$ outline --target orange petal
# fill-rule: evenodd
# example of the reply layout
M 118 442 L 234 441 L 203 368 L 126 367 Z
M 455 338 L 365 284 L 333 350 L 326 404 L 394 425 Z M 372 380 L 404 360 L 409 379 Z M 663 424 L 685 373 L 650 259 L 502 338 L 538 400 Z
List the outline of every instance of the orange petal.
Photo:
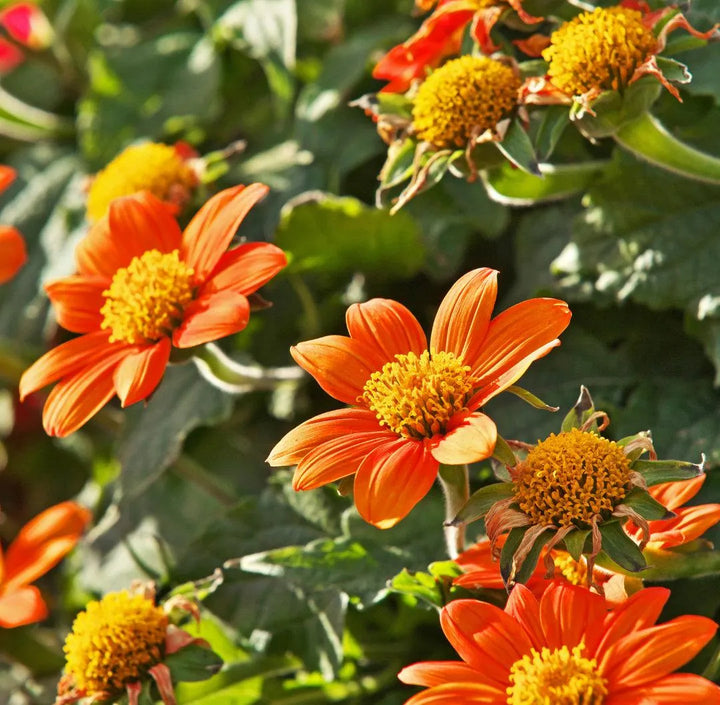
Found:
M 141 349 L 136 352 L 129 352 L 120 362 L 115 369 L 113 376 L 114 387 L 123 407 L 133 404 L 150 396 L 162 379 L 169 359 L 172 345 L 169 338 L 163 338 L 156 343 Z
M 406 701 L 405 705 L 504 705 L 506 695 L 504 690 L 485 683 L 448 683 L 420 692 Z
M 238 332 L 247 326 L 250 314 L 249 302 L 246 297 L 233 291 L 225 290 L 201 297 L 191 302 L 185 309 L 183 322 L 173 333 L 172 341 L 175 346 L 181 348 L 191 347 L 219 339 Z
M 478 387 L 490 384 L 509 370 L 517 367 L 521 370 L 514 377 L 503 382 L 507 386 L 513 384 L 522 374 L 531 362 L 546 354 L 557 344 L 556 337 L 563 332 L 570 322 L 571 314 L 565 302 L 554 299 L 537 298 L 524 301 L 511 307 L 493 319 L 483 342 L 481 354 L 469 365 L 473 365 L 472 374 L 476 377 Z
M 492 556 L 491 542 L 487 539 L 482 539 L 474 545 L 461 553 L 456 560 L 463 570 L 464 574 L 452 580 L 454 585 L 469 587 L 480 587 L 494 589 L 504 589 L 505 585 L 500 573 L 499 562 Z
M 354 493 L 355 503 L 359 513 L 366 521 L 381 529 L 390 528 L 406 516 L 415 505 L 425 496 L 432 486 L 437 475 L 438 463 L 422 442 L 405 439 L 397 439 L 377 448 L 367 455 L 357 470 L 354 485 Z
M 253 242 L 243 244 L 223 254 L 203 288 L 205 292 L 224 290 L 229 289 L 247 296 L 257 290 L 275 276 L 287 263 L 287 258 L 283 250 L 269 243 Z
M 110 281 L 118 269 L 127 266 L 132 258 L 123 249 L 119 238 L 114 238 L 110 230 L 107 215 L 91 226 L 87 234 L 77 245 L 75 251 L 75 256 L 78 272 L 83 275 L 103 277 Z
M 102 293 L 108 288 L 110 282 L 105 277 L 76 275 L 46 284 L 45 289 L 54 307 L 57 320 L 59 325 L 75 333 L 86 333 L 99 330 L 104 318 L 100 311 L 106 300 Z
M 505 612 L 515 618 L 522 627 L 536 650 L 540 651 L 545 644 L 545 635 L 542 627 L 538 599 L 525 585 L 516 584 L 511 592 L 505 608 Z
M 48 435 L 62 437 L 67 436 L 82 426 L 106 404 L 115 394 L 113 375 L 114 368 L 127 353 L 127 348 L 123 347 L 102 360 L 59 382 L 50 393 L 46 401 L 43 412 L 43 425 Z
M 680 673 L 666 676 L 651 683 L 642 685 L 617 694 L 611 694 L 606 701 L 606 705 L 658 705 L 720 705 L 720 687 L 699 675 Z
M 48 508 L 25 524 L 7 550 L 5 562 L 5 578 L 3 589 L 9 591 L 32 582 L 55 566 L 75 545 L 92 517 L 91 513 L 85 508 L 72 501 L 66 501 Z
M 0 165 L 0 192 L 4 191 L 16 177 L 16 173 L 15 169 L 6 165 Z
M 0 595 L 0 628 L 12 628 L 34 623 L 46 619 L 48 612 L 47 607 L 38 589 L 34 586 L 26 586 Z
M 466 364 L 473 366 L 484 347 L 483 342 L 488 331 L 497 293 L 497 271 L 486 268 L 480 268 L 467 273 L 454 284 L 441 303 L 433 324 L 430 343 L 431 352 L 445 351 L 454 353 Z
M 0 285 L 12 279 L 27 260 L 27 254 L 24 240 L 18 230 L 12 226 L 0 225 Z
M 706 530 L 720 522 L 720 504 L 705 504 L 677 509 L 675 509 L 676 517 L 664 521 L 660 520 L 649 522 L 650 534 L 650 541 L 654 548 L 668 548 L 690 542 L 704 534 Z
M 339 401 L 349 404 L 357 404 L 363 392 L 363 388 L 373 372 L 382 368 L 387 360 L 381 358 L 377 352 L 364 343 L 345 336 L 330 335 L 309 341 L 302 342 L 291 348 L 291 354 L 296 363 L 314 377 L 322 389 Z
M 686 480 L 663 483 L 649 487 L 648 491 L 654 499 L 667 508 L 672 511 L 683 505 L 691 499 L 698 493 L 704 482 L 707 476 L 703 473 L 702 475 Z
M 351 337 L 377 349 L 378 356 L 387 362 L 393 360 L 396 354 L 405 354 L 411 351 L 419 355 L 428 348 L 426 337 L 418 321 L 408 309 L 398 302 L 387 299 L 376 298 L 366 302 L 352 305 L 348 308 L 346 315 L 346 324 Z
M 649 683 L 669 674 L 693 658 L 714 635 L 718 626 L 713 620 L 703 617 L 686 615 L 657 626 L 634 632 L 609 647 L 599 665 L 600 671 L 607 680 L 611 691 Z
M 108 343 L 109 331 L 96 331 L 71 340 L 50 350 L 25 371 L 20 379 L 19 388 L 20 399 L 22 400 L 29 394 L 63 377 L 72 375 L 84 368 L 93 365 L 108 355 L 117 344 Z
M 559 582 L 550 585 L 540 598 L 540 619 L 543 631 L 546 637 L 546 645 L 551 649 L 561 648 L 564 644 L 570 649 L 583 642 L 587 653 L 594 654 L 603 633 L 603 622 L 606 612 L 606 604 L 601 596 L 591 592 L 587 588 Z
M 229 245 L 237 229 L 253 206 L 267 194 L 269 190 L 264 184 L 255 183 L 246 187 L 241 185 L 221 191 L 204 204 L 185 229 L 182 237 L 181 258 L 194 269 L 196 281 L 204 281 L 212 271 Z
M 301 424 L 284 436 L 271 451 L 266 462 L 274 467 L 290 466 L 299 462 L 313 449 L 330 440 L 352 433 L 363 433 L 377 431 L 381 429 L 374 413 L 368 410 L 352 408 L 335 410 L 318 415 Z
M 525 632 L 514 618 L 496 606 L 481 601 L 460 599 L 450 603 L 441 611 L 441 626 L 447 638 L 464 661 L 485 675 L 487 683 L 505 687 L 509 684 L 509 670 L 515 662 L 530 652 L 532 645 Z
M 497 438 L 497 431 L 495 423 L 486 415 L 481 413 L 476 413 L 465 417 L 460 424 L 456 426 L 436 442 L 434 438 L 431 442 L 432 455 L 440 463 L 451 465 L 461 465 L 480 461 L 491 456 L 494 450 Z
M 293 480 L 293 489 L 298 490 L 307 490 L 316 488 L 354 473 L 368 454 L 381 446 L 385 447 L 390 443 L 396 440 L 395 434 L 381 431 L 375 431 L 368 433 L 354 433 L 329 441 L 314 449 L 303 458 L 298 465 Z
M 446 683 L 481 682 L 482 674 L 463 662 L 455 661 L 427 661 L 413 664 L 402 669 L 398 674 L 398 679 L 405 684 L 432 687 Z

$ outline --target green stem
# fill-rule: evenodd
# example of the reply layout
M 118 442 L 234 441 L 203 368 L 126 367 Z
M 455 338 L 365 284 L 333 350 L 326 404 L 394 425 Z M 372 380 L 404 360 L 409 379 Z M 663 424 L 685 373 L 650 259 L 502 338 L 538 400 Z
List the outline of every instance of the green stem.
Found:
M 441 465 L 439 469 L 438 478 L 443 490 L 445 498 L 445 518 L 446 522 L 453 520 L 457 515 L 461 508 L 467 501 L 469 497 L 469 474 L 467 465 Z M 455 559 L 464 550 L 465 540 L 465 523 L 444 527 L 445 538 L 448 554 L 451 559 Z
M 710 661 L 702 674 L 702 676 L 715 683 L 720 676 L 720 646 L 718 646 Z
M 312 338 L 317 336 L 321 329 L 320 317 L 317 305 L 311 292 L 304 280 L 297 274 L 292 272 L 287 274 L 288 280 L 299 299 L 302 307 L 305 318 L 303 338 Z
M 666 130 L 662 124 L 646 111 L 636 119 L 621 126 L 614 136 L 616 142 L 640 158 L 662 168 L 692 179 L 713 183 L 720 183 L 720 158 L 709 155 L 690 146 L 679 140 Z
M 299 368 L 294 366 L 271 368 L 264 368 L 258 365 L 246 365 L 233 360 L 229 357 L 216 345 L 212 342 L 193 350 L 193 361 L 204 378 L 218 388 L 232 394 L 241 394 L 257 390 L 272 390 L 283 384 L 295 384 L 304 376 L 304 372 Z

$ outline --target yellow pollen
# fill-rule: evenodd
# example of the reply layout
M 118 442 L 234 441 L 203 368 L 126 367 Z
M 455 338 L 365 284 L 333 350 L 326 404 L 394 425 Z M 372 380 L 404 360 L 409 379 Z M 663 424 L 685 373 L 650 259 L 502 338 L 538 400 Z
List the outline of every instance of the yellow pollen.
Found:
M 569 649 L 565 645 L 560 648 L 551 650 L 544 646 L 540 652 L 535 649 L 512 665 L 509 676 L 511 685 L 507 689 L 507 705 L 602 705 L 608 693 L 606 681 L 597 671 L 597 663 L 595 659 L 589 659 L 583 656 L 584 643 Z
M 446 430 L 449 420 L 456 414 L 467 410 L 466 405 L 473 391 L 469 375 L 470 367 L 464 364 L 452 352 L 439 352 L 432 354 L 426 350 L 419 356 L 412 352 L 405 354 L 397 354 L 394 361 L 386 363 L 381 370 L 373 373 L 365 385 L 362 399 L 376 415 L 381 425 L 406 438 L 429 438 Z
M 552 434 L 533 448 L 515 470 L 515 498 L 522 511 L 536 524 L 562 527 L 573 525 L 587 529 L 596 515 L 607 518 L 617 504 L 621 502 L 629 489 L 630 473 L 630 461 L 617 444 L 593 433 L 574 429 L 566 433 Z
M 64 648 L 66 656 L 66 680 L 72 682 L 75 688 L 90 695 L 103 692 L 114 693 L 120 691 L 128 683 L 138 680 L 151 668 L 162 660 L 168 619 L 162 608 L 155 606 L 152 601 L 140 595 L 131 596 L 124 591 L 107 595 L 99 601 L 90 602 L 85 611 L 78 614 L 73 624 L 72 631 L 67 637 Z
M 197 178 L 192 170 L 174 147 L 157 143 L 146 143 L 128 147 L 97 174 L 93 181 L 88 194 L 87 209 L 88 218 L 92 221 L 98 220 L 107 212 L 109 204 L 113 199 L 145 190 L 152 192 L 157 198 L 164 201 L 182 204 L 197 183 Z
M 553 553 L 553 560 L 555 567 L 555 576 L 563 578 L 567 581 L 575 585 L 587 585 L 587 564 L 583 558 L 579 561 L 575 561 L 569 554 L 564 551 L 558 551 Z
M 548 75 L 555 86 L 567 95 L 582 95 L 591 91 L 615 90 L 622 91 L 632 77 L 637 67 L 656 51 L 657 40 L 651 29 L 644 25 L 639 11 L 621 7 L 610 7 L 582 13 L 563 25 L 551 35 L 551 44 L 541 54 L 549 64 Z
M 102 293 L 107 299 L 100 312 L 104 317 L 101 327 L 111 329 L 110 341 L 137 344 L 155 341 L 169 334 L 181 321 L 184 307 L 194 298 L 193 270 L 180 260 L 178 250 L 163 254 L 157 250 L 149 250 L 131 261 L 128 267 L 117 270 L 108 289 Z
M 438 148 L 454 147 L 464 147 L 469 139 L 495 127 L 502 118 L 509 116 L 517 104 L 517 94 L 521 81 L 511 68 L 502 63 L 486 57 L 464 56 L 447 62 L 436 70 L 422 83 L 414 100 L 413 113 L 413 126 L 418 137 Z

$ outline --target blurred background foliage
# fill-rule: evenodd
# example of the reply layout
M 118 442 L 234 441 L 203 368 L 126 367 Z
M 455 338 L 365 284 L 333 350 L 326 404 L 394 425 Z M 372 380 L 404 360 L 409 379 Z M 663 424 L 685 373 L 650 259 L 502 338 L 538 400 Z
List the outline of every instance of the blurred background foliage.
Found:
M 373 296 L 397 298 L 428 325 L 442 296 L 457 275 L 480 265 L 501 270 L 499 309 L 535 294 L 567 298 L 575 315 L 559 349 L 533 367 L 522 384 L 548 402 L 568 409 L 584 383 L 612 420 L 609 433 L 617 438 L 651 428 L 659 455 L 696 461 L 704 452 L 710 477 L 697 501 L 720 498 L 720 394 L 715 386 L 720 376 L 720 187 L 686 180 L 635 160 L 610 141 L 576 147 L 602 164 L 585 193 L 560 202 L 513 209 L 490 200 L 481 185 L 447 178 L 395 215 L 373 208 L 374 192 L 386 149 L 370 120 L 347 102 L 381 86 L 369 73 L 384 51 L 408 37 L 419 25 L 410 0 L 51 0 L 42 4 L 56 35 L 47 51 L 27 52 L 23 63 L 0 79 L 0 160 L 17 168 L 17 181 L 3 194 L 0 222 L 17 225 L 27 239 L 29 263 L 0 293 L 0 494 L 4 543 L 28 519 L 51 504 L 75 496 L 94 511 L 94 526 L 70 559 L 40 582 L 53 614 L 44 624 L 0 633 L 0 703 L 51 703 L 62 662 L 61 644 L 75 612 L 92 596 L 124 588 L 135 578 L 157 580 L 161 595 L 199 590 L 206 596 L 200 631 L 227 662 L 224 670 L 208 681 L 180 687 L 179 701 L 197 704 L 402 703 L 409 695 L 394 676 L 408 662 L 452 657 L 418 583 L 397 593 L 387 582 L 403 570 L 420 571 L 443 557 L 441 496 L 438 488 L 397 527 L 384 533 L 360 521 L 349 500 L 330 487 L 296 495 L 288 471 L 271 472 L 263 461 L 272 446 L 293 425 L 334 405 L 312 382 L 233 398 L 208 385 L 191 365 L 173 367 L 147 405 L 106 408 L 82 430 L 63 440 L 45 437 L 40 421 L 40 394 L 19 405 L 16 389 L 20 373 L 50 345 L 67 338 L 54 322 L 41 283 L 73 272 L 73 248 L 85 232 L 86 180 L 134 140 L 187 141 L 206 156 L 242 139 L 245 150 L 226 161 L 210 159 L 216 184 L 201 187 L 187 215 L 217 187 L 262 180 L 272 191 L 242 226 L 248 240 L 272 240 L 291 253 L 289 267 L 262 291 L 275 305 L 253 317 L 247 329 L 222 345 L 230 355 L 268 365 L 290 364 L 289 346 L 305 338 L 343 331 L 346 305 Z M 682 53 L 695 78 L 681 90 L 682 105 L 665 93 L 653 108 L 670 130 L 690 144 L 720 157 L 720 43 Z M 558 427 L 559 420 L 506 394 L 487 407 L 503 434 L 532 443 Z M 720 603 L 718 576 L 701 576 L 674 582 L 670 611 L 715 615 Z M 701 30 L 720 20 L 717 0 L 695 0 L 688 16 Z M 489 481 L 489 467 L 473 467 L 473 486 Z

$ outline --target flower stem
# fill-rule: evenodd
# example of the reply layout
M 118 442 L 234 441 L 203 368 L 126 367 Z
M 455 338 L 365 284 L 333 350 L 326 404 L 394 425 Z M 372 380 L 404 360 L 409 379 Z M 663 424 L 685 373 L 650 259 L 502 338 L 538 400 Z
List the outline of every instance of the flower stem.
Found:
M 251 365 L 243 364 L 231 359 L 216 345 L 212 342 L 193 350 L 193 361 L 204 378 L 216 387 L 231 394 L 241 394 L 257 390 L 269 390 L 274 389 L 283 384 L 296 384 L 304 375 L 303 370 L 295 366 L 265 368 L 257 364 Z
M 720 183 L 720 159 L 693 148 L 679 140 L 666 130 L 658 120 L 645 111 L 636 119 L 621 126 L 614 136 L 615 140 L 623 147 L 638 157 L 667 170 L 692 179 L 713 183 Z
M 450 522 L 456 517 L 459 511 L 469 498 L 469 474 L 467 465 L 446 465 L 440 464 L 438 478 L 443 490 L 445 498 L 445 521 Z M 444 530 L 448 556 L 454 560 L 464 549 L 465 541 L 465 524 L 450 526 L 445 525 Z

